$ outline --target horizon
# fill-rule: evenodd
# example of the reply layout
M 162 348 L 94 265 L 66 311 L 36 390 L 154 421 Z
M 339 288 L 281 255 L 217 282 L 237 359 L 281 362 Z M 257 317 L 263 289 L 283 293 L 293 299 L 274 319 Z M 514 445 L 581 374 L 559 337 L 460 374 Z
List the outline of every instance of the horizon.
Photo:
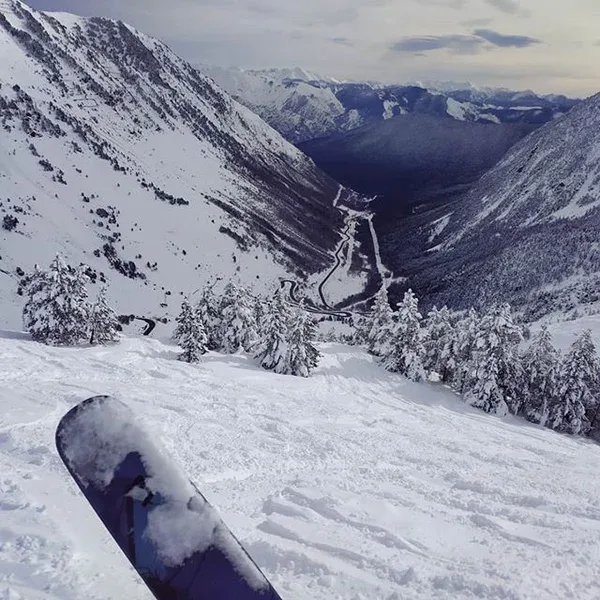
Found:
M 164 42 L 183 58 L 192 63 L 245 69 L 300 68 L 340 80 L 366 81 L 391 84 L 419 81 L 469 81 L 475 86 L 534 91 L 539 94 L 561 94 L 576 98 L 585 98 L 600 91 L 595 66 L 600 60 L 600 37 L 590 16 L 600 15 L 596 0 L 572 0 L 568 8 L 558 7 L 550 11 L 542 0 L 407 0 L 401 8 L 395 0 L 309 0 L 301 5 L 281 0 L 173 0 L 168 4 L 156 0 L 147 0 L 142 8 L 133 0 L 25 0 L 31 7 L 40 10 L 119 19 Z

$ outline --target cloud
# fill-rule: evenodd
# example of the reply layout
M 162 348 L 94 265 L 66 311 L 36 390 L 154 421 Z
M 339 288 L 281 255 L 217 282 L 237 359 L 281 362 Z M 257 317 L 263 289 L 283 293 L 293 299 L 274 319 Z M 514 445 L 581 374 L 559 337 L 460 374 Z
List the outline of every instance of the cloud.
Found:
M 536 44 L 540 44 L 541 40 L 532 37 L 520 35 L 505 35 L 489 29 L 476 29 L 473 33 L 474 35 L 479 37 L 498 47 L 504 47 L 525 48 Z
M 539 40 L 528 36 L 516 35 L 505 35 L 489 29 L 475 29 L 472 35 L 464 35 L 460 34 L 419 36 L 405 37 L 392 45 L 391 49 L 396 52 L 417 54 L 445 49 L 457 54 L 474 54 L 494 48 L 525 48 L 542 42 Z
M 448 49 L 456 53 L 464 54 L 478 52 L 485 41 L 479 37 L 455 34 L 455 35 L 426 36 L 414 37 L 405 37 L 392 45 L 392 50 L 396 52 L 417 53 L 428 52 L 441 49 Z
M 463 21 L 459 24 L 467 28 L 476 27 L 484 27 L 491 24 L 495 20 L 492 18 L 477 18 Z
M 431 5 L 438 6 L 455 9 L 459 9 L 463 8 L 466 4 L 468 0 L 420 0 L 420 4 L 425 5 Z
M 333 37 L 335 38 L 330 38 L 333 43 L 345 46 L 354 47 L 354 44 L 348 38 L 344 37 Z
M 570 3 L 558 3 L 548 11 L 548 0 L 301 0 L 95 0 L 24 0 L 34 7 L 121 19 L 148 34 L 159 38 L 190 62 L 253 68 L 298 66 L 342 79 L 373 80 L 378 79 L 392 83 L 428 78 L 469 80 L 486 85 L 513 85 L 519 88 L 537 87 L 545 91 L 587 95 L 598 88 L 597 67 L 600 56 L 599 34 L 593 16 L 599 0 L 576 0 Z M 535 29 L 509 29 L 525 15 L 524 6 L 535 14 Z M 527 50 L 527 59 L 524 71 L 515 61 L 513 53 Z
M 516 0 L 484 0 L 487 4 L 507 14 L 518 15 L 525 17 L 527 17 L 531 15 L 530 11 L 521 8 L 520 3 Z

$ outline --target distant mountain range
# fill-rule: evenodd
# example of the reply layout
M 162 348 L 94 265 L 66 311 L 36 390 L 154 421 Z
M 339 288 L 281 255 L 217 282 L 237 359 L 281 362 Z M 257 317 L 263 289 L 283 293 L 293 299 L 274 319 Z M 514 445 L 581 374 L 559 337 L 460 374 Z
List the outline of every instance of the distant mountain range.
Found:
M 290 141 L 299 143 L 373 124 L 400 115 L 415 113 L 473 122 L 494 123 L 519 123 L 539 126 L 568 112 L 579 101 L 559 95 L 540 96 L 530 91 L 519 92 L 488 88 L 478 89 L 466 84 L 447 84 L 394 85 L 366 82 L 343 82 L 319 76 L 301 69 L 279 69 L 245 71 L 241 69 L 200 66 L 201 70 L 211 77 L 227 92 L 261 116 Z

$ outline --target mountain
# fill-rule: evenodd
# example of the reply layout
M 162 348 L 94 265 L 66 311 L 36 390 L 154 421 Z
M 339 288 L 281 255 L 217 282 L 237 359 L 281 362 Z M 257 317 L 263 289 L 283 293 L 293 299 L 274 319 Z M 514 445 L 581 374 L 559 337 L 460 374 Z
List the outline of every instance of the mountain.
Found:
M 332 252 L 341 238 L 342 214 L 334 205 L 347 193 L 269 126 L 164 45 L 123 23 L 99 18 L 84 19 L 67 14 L 35 12 L 19 0 L 1 0 L 0 9 L 0 311 L 3 320 L 15 325 L 22 302 L 15 294 L 20 275 L 38 262 L 46 266 L 57 250 L 71 262 L 89 264 L 94 279 L 108 281 L 110 297 L 121 312 L 158 315 L 177 306 L 181 293 L 189 293 L 214 277 L 231 278 L 266 289 L 291 272 L 301 279 L 332 266 Z
M 533 93 L 489 89 L 479 90 L 470 86 L 463 90 L 445 86 L 441 89 L 428 89 L 422 85 L 395 85 L 366 82 L 341 82 L 296 69 L 245 70 L 203 66 L 202 70 L 233 96 L 261 116 L 290 141 L 298 143 L 372 124 L 400 115 L 414 113 L 432 115 L 464 121 L 491 123 L 518 123 L 540 125 L 568 112 L 578 101 L 561 96 L 540 96 Z
M 416 205 L 441 202 L 475 180 L 496 163 L 510 147 L 534 129 L 532 125 L 465 122 L 423 114 L 408 114 L 397 116 L 339 134 L 299 144 L 299 148 L 307 154 L 322 168 L 339 181 L 365 194 L 383 196 L 388 207 L 403 212 L 414 209 Z
M 598 310 L 600 300 L 600 135 L 600 93 L 578 105 L 567 115 L 542 127 L 514 146 L 497 165 L 482 177 L 459 203 L 416 216 L 397 227 L 386 227 L 384 220 L 379 221 L 382 256 L 396 267 L 398 275 L 407 275 L 411 285 L 427 298 L 428 303 L 447 303 L 461 307 L 509 300 L 519 308 L 527 319 L 532 320 L 556 311 L 573 316 L 582 311 Z

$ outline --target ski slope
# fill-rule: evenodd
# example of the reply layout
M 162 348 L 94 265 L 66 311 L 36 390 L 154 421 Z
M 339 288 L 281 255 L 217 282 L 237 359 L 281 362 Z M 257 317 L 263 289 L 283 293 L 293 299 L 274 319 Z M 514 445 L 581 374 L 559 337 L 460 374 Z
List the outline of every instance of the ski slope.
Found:
M 412 383 L 380 369 L 363 350 L 340 345 L 323 345 L 323 363 L 309 380 L 260 371 L 248 357 L 210 354 L 200 366 L 176 362 L 176 348 L 156 340 L 128 338 L 113 348 L 60 349 L 42 346 L 17 333 L 0 333 L 0 598 L 14 600 L 151 600 L 149 595 L 69 479 L 54 449 L 54 430 L 62 414 L 80 400 L 96 393 L 110 393 L 126 401 L 165 444 L 218 510 L 286 600 L 513 599 L 600 598 L 600 447 L 589 441 L 542 430 L 515 419 L 498 419 L 468 408 L 445 390 Z

